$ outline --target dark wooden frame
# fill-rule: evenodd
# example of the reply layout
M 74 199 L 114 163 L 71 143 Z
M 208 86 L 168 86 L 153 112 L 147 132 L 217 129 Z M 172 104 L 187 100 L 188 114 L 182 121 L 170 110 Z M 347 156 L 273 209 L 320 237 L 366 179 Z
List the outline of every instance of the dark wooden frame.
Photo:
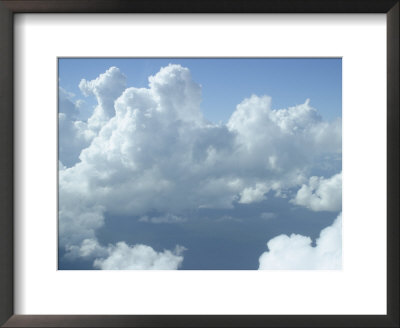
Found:
M 399 171 L 399 6 L 399 0 L 201 0 L 197 1 L 181 0 L 0 0 L 0 147 L 1 151 L 0 162 L 0 323 L 7 327 L 202 327 L 337 327 L 399 327 Z M 278 315 L 256 316 L 160 315 L 147 316 L 141 315 L 124 316 L 36 315 L 14 315 L 13 280 L 13 200 L 14 166 L 13 119 L 13 13 L 139 13 L 386 13 L 387 19 L 387 244 L 387 315 L 370 315 L 366 316 L 348 315 L 320 315 L 284 316 Z

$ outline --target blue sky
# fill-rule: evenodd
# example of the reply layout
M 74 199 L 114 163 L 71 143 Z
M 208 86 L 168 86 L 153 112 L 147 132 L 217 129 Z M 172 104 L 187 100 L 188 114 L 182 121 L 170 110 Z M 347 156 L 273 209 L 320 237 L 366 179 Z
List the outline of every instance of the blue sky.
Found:
M 266 94 L 272 97 L 272 108 L 277 109 L 285 108 L 303 103 L 307 98 L 311 99 L 312 106 L 318 109 L 320 113 L 327 121 L 341 116 L 342 96 L 342 74 L 340 58 L 291 58 L 279 59 L 275 58 L 263 59 L 218 59 L 214 58 L 206 59 L 186 59 L 182 58 L 154 59 L 139 59 L 120 58 L 106 59 L 101 58 L 93 59 L 69 58 L 60 60 L 59 70 L 60 86 L 82 98 L 78 86 L 80 81 L 83 77 L 88 80 L 94 79 L 102 72 L 112 66 L 118 67 L 127 77 L 127 86 L 148 87 L 148 77 L 157 73 L 160 68 L 171 63 L 177 63 L 189 68 L 195 81 L 202 85 L 203 100 L 201 107 L 206 118 L 213 122 L 226 122 L 236 106 L 245 98 L 253 94 L 262 95 Z M 95 106 L 95 99 L 87 99 L 88 106 Z
M 341 59 L 249 59 L 206 59 L 66 58 L 59 61 L 59 270 L 83 269 L 122 270 L 139 269 L 228 270 L 286 269 L 339 269 L 341 265 L 341 126 L 342 78 Z

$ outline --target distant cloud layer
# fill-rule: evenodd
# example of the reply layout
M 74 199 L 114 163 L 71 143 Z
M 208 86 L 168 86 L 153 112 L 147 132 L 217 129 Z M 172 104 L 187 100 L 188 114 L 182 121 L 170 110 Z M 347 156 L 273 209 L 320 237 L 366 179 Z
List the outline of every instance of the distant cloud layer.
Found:
M 316 242 L 316 246 L 312 247 L 312 238 L 296 234 L 292 234 L 291 236 L 283 235 L 278 236 L 270 240 L 267 244 L 269 251 L 263 253 L 259 259 L 259 270 L 266 270 L 276 269 L 285 270 L 293 269 L 302 270 L 323 269 L 327 270 L 334 269 L 341 269 L 342 259 L 342 213 L 335 220 L 332 225 L 322 230 L 319 237 Z
M 138 221 L 141 222 L 160 223 L 173 223 L 186 222 L 187 220 L 185 218 L 171 214 L 165 214 L 167 215 L 159 216 L 155 216 L 151 217 L 145 216 L 141 217 Z
M 105 248 L 97 244 L 96 231 L 104 225 L 106 215 L 128 215 L 150 223 L 178 223 L 187 220 L 182 215 L 182 211 L 201 208 L 232 208 L 234 203 L 250 204 L 262 201 L 270 191 L 282 197 L 289 188 L 301 188 L 292 202 L 316 210 L 340 210 L 341 204 L 334 193 L 341 188 L 341 178 L 308 178 L 315 163 L 331 164 L 329 158 L 341 155 L 341 121 L 324 122 L 309 102 L 288 109 L 272 110 L 270 97 L 252 95 L 240 103 L 226 124 L 215 124 L 206 120 L 200 111 L 201 87 L 193 81 L 189 69 L 177 65 L 169 65 L 150 78 L 148 88 L 126 87 L 126 78 L 117 67 L 112 67 L 92 81 L 82 80 L 79 86 L 84 95 L 94 95 L 98 102 L 91 117 L 85 122 L 76 119 L 77 103 L 73 103 L 65 91 L 60 90 L 60 125 L 59 222 L 60 244 L 73 256 L 94 256 L 94 267 L 102 269 L 157 268 L 177 269 L 183 260 L 181 252 L 166 251 L 158 253 L 149 246 L 141 245 L 130 246 L 123 242 Z M 155 212 L 164 215 L 149 215 Z

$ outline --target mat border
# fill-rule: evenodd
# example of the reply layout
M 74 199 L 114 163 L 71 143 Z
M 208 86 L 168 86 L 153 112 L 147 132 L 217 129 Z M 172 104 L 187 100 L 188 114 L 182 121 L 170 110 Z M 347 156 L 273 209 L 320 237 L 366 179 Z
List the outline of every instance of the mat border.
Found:
M 1 113 L 0 128 L 0 316 L 0 323 L 5 327 L 399 327 L 399 158 L 400 143 L 399 128 L 399 0 L 206 0 L 198 1 L 176 0 L 0 0 L 0 109 Z M 14 17 L 15 13 L 385 13 L 387 17 L 387 249 L 387 315 L 293 315 L 289 316 L 275 315 L 262 316 L 258 315 L 245 316 L 213 315 L 46 315 L 14 315 L 13 226 L 14 214 L 14 141 L 13 80 L 13 37 Z

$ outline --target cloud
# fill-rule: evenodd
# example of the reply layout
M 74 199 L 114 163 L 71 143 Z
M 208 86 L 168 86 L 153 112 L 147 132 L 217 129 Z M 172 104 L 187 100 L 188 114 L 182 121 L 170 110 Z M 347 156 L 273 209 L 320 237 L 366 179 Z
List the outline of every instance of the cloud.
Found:
M 78 112 L 73 99 L 76 95 L 70 92 L 59 86 L 58 102 L 59 106 L 59 112 L 64 113 L 64 115 L 70 118 L 76 118 Z
M 80 245 L 70 245 L 66 247 L 67 253 L 66 258 L 69 259 L 84 258 L 88 258 L 92 259 L 100 257 L 107 257 L 108 253 L 105 247 L 100 246 L 97 240 L 93 238 L 87 238 L 89 239 L 84 239 Z
M 65 165 L 69 167 L 74 165 L 78 160 L 79 154 L 82 149 L 90 145 L 90 138 L 85 137 L 85 128 L 82 129 L 84 123 L 77 120 L 79 112 L 79 108 L 76 102 L 72 98 L 76 96 L 59 87 L 58 107 L 59 113 L 58 112 L 59 126 L 59 160 Z
M 276 213 L 268 212 L 264 212 L 262 213 L 261 213 L 260 217 L 265 220 L 270 220 L 277 217 L 277 214 Z
M 111 117 L 115 115 L 114 102 L 126 87 L 126 78 L 117 67 L 112 67 L 95 79 L 90 81 L 82 79 L 79 85 L 80 89 L 85 96 L 94 95 L 98 103 L 88 121 L 84 122 L 77 119 L 78 114 L 84 104 L 84 100 L 80 99 L 74 102 L 72 98 L 76 96 L 60 87 L 59 92 L 59 158 L 62 163 L 68 167 L 71 167 L 79 161 L 79 155 L 82 150 L 90 145 L 91 141 L 95 138 L 102 127 Z
M 114 102 L 117 97 L 120 96 L 123 91 L 126 87 L 126 76 L 120 72 L 120 70 L 116 67 L 110 67 L 107 71 L 99 75 L 96 79 L 89 81 L 83 78 L 80 82 L 79 87 L 83 94 L 86 96 L 94 95 L 97 99 L 98 105 L 95 110 L 95 114 L 104 119 L 107 119 L 114 116 Z
M 168 214 L 160 216 L 151 217 L 147 216 L 143 216 L 137 221 L 141 222 L 156 223 L 156 224 L 161 223 L 180 223 L 188 221 L 186 220 L 188 219 L 179 216 L 168 213 Z
M 187 248 L 177 245 L 173 251 L 165 250 L 162 252 L 157 252 L 151 247 L 146 245 L 138 244 L 130 246 L 123 242 L 119 242 L 114 245 L 111 244 L 106 247 L 100 245 L 97 239 L 93 238 L 91 239 L 84 239 L 80 245 L 76 245 L 68 246 L 66 258 L 72 260 L 79 258 L 84 258 L 88 260 L 93 260 L 93 267 L 102 270 L 132 270 L 136 269 L 149 270 L 175 270 L 179 268 L 184 260 L 182 254 Z
M 84 106 L 86 102 L 82 99 L 78 99 L 75 103 L 76 108 L 78 109 L 82 109 Z
M 202 118 L 197 102 L 188 106 L 192 94 L 197 95 L 197 88 L 188 82 L 188 70 L 172 64 L 168 69 L 168 76 L 163 70 L 150 80 L 157 88 L 144 89 L 128 88 L 115 102 L 115 116 L 109 119 L 88 147 L 82 150 L 79 163 L 61 176 L 65 186 L 78 181 L 86 180 L 91 187 L 86 196 L 101 203 L 109 210 L 125 214 L 144 216 L 150 210 L 170 213 L 195 208 L 231 208 L 236 200 L 245 204 L 262 201 L 269 189 L 277 190 L 297 186 L 305 181 L 306 172 L 315 159 L 329 147 L 320 147 L 320 151 L 309 151 L 309 144 L 314 141 L 314 131 L 321 123 L 319 119 L 312 121 L 316 117 L 315 110 L 307 105 L 299 106 L 300 115 L 293 107 L 286 115 L 268 108 L 270 103 L 254 96 L 237 107 L 240 115 L 235 112 L 226 126 L 210 124 Z M 177 99 L 166 101 L 166 90 L 175 89 L 186 92 L 172 92 L 168 95 Z M 187 107 L 191 114 L 185 116 L 180 105 Z M 305 126 L 301 128 L 294 128 L 296 119 Z M 283 124 L 278 117 L 283 117 Z M 166 79 L 172 74 L 171 80 Z
M 296 234 L 292 234 L 291 236 L 283 235 L 278 236 L 270 240 L 267 244 L 269 251 L 263 253 L 259 259 L 259 270 L 266 270 L 276 269 L 287 270 L 294 269 L 301 270 L 322 269 L 324 270 L 341 269 L 342 257 L 342 214 L 339 214 L 332 225 L 322 230 L 319 237 L 316 242 L 316 246 L 312 247 L 312 238 Z
M 138 245 L 130 246 L 123 242 L 119 242 L 114 246 L 110 246 L 108 249 L 108 257 L 104 259 L 96 259 L 94 262 L 94 267 L 104 270 L 176 270 L 181 266 L 183 259 L 181 255 L 185 248 L 181 246 L 177 246 L 174 251 L 165 250 L 162 252 L 157 252 L 149 246 L 143 245 Z
M 58 225 L 59 233 L 59 244 L 67 249 L 73 245 L 80 245 L 83 240 L 88 239 L 94 239 L 96 235 L 96 231 L 104 225 L 105 218 L 104 215 L 105 208 L 100 205 L 93 205 L 85 204 L 85 200 L 69 195 L 64 195 L 61 183 L 59 185 L 59 227 Z
M 192 79 L 189 69 L 183 67 L 179 65 L 171 65 L 161 68 L 157 74 L 149 77 L 149 86 L 155 97 L 159 105 L 158 109 L 162 114 L 166 114 L 168 121 L 177 119 L 190 122 L 202 122 L 202 115 L 199 109 L 201 100 L 201 87 L 196 83 Z
M 249 187 L 244 189 L 240 194 L 240 198 L 238 202 L 243 204 L 247 204 L 255 202 L 259 202 L 265 199 L 266 199 L 265 194 L 271 189 L 265 184 L 261 183 L 257 183 L 254 187 Z
M 232 208 L 236 202 L 247 204 L 262 201 L 271 189 L 277 195 L 286 195 L 285 190 L 300 186 L 307 181 L 314 165 L 329 155 L 341 155 L 341 121 L 324 122 L 308 101 L 301 105 L 286 109 L 272 110 L 270 97 L 252 95 L 240 103 L 226 124 L 215 124 L 206 120 L 200 111 L 201 87 L 193 81 L 189 70 L 179 65 L 168 65 L 149 78 L 148 88 L 126 87 L 126 78 L 118 68 L 112 67 L 91 82 L 83 79 L 78 87 L 87 96 L 94 95 L 98 103 L 89 119 L 83 122 L 60 114 L 60 144 L 71 145 L 72 150 L 61 150 L 60 159 L 65 168 L 60 166 L 59 177 L 59 220 L 60 246 L 70 250 L 80 246 L 85 239 L 95 239 L 97 230 L 105 224 L 105 216 L 110 219 L 116 215 L 147 218 L 148 222 L 158 223 L 177 220 L 182 212 L 205 208 Z M 169 213 L 155 218 L 148 213 Z M 116 245 L 115 252 L 126 248 L 122 243 L 119 249 Z
M 323 177 L 312 176 L 309 181 L 308 185 L 304 184 L 302 186 L 298 191 L 295 197 L 292 201 L 292 203 L 306 207 L 314 211 L 340 211 L 342 207 L 342 172 L 327 179 Z

